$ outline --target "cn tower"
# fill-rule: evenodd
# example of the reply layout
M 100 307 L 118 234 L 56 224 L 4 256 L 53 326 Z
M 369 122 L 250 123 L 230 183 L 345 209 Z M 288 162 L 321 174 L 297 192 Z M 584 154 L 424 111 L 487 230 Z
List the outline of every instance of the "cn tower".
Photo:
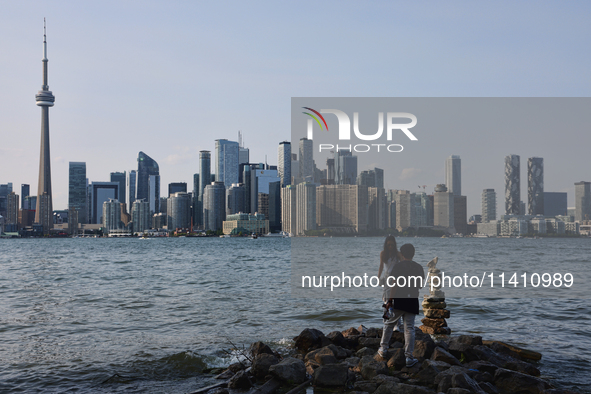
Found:
M 36 94 L 36 105 L 40 106 L 42 110 L 41 127 L 41 142 L 40 153 L 39 176 L 35 219 L 35 223 L 43 225 L 43 232 L 47 233 L 53 226 L 52 192 L 51 181 L 50 149 L 49 134 L 49 107 L 54 105 L 55 98 L 49 89 L 48 82 L 48 68 L 47 49 L 45 19 L 44 20 L 43 60 L 43 82 L 42 89 Z

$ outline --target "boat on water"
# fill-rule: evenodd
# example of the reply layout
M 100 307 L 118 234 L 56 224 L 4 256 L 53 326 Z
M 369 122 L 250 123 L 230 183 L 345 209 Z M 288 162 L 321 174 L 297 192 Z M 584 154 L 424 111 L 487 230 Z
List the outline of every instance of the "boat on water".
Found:
M 284 238 L 289 237 L 289 234 L 283 231 L 282 231 L 278 233 L 272 233 L 270 232 L 264 235 L 265 237 L 278 238 Z
M 258 237 L 258 235 L 254 233 L 252 233 L 250 238 L 253 239 L 257 239 Z

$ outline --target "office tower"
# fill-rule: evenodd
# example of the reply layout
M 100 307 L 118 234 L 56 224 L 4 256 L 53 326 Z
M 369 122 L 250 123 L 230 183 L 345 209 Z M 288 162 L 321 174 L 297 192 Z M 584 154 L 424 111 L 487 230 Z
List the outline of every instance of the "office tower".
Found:
M 78 212 L 78 223 L 88 223 L 87 208 L 87 195 L 86 172 L 86 162 L 69 162 L 69 180 L 68 207 L 76 209 Z
M 424 226 L 428 226 L 432 225 L 432 210 L 431 201 L 424 191 L 417 193 L 411 193 L 411 202 L 413 211 L 411 215 L 411 225 L 418 227 Z
M 435 186 L 434 201 L 434 226 L 439 226 L 449 228 L 454 228 L 454 220 L 455 216 L 454 211 L 454 197 L 453 193 L 448 192 L 446 185 L 439 184 Z
M 111 172 L 110 175 L 110 182 L 115 182 L 119 183 L 119 193 L 118 200 L 120 203 L 124 203 L 127 201 L 126 198 L 126 191 L 127 175 L 125 171 L 123 172 Z
M 544 216 L 550 217 L 566 215 L 567 213 L 567 192 L 544 192 Z
M 368 187 L 374 187 L 383 188 L 383 170 L 378 168 L 374 168 L 373 170 L 366 170 L 361 172 L 357 178 L 357 185 L 364 185 Z
M 249 163 L 249 149 L 244 147 L 243 140 L 243 136 L 241 132 L 239 130 L 239 139 L 238 137 L 239 148 L 238 163 L 241 164 Z
M 187 183 L 185 182 L 176 182 L 174 183 L 169 183 L 168 188 L 168 195 L 169 199 L 173 194 L 180 192 L 185 193 L 187 193 Z
M 257 201 L 258 201 L 257 213 L 264 215 L 265 219 L 269 217 L 269 194 L 265 193 L 258 193 L 258 197 Z
M 455 232 L 461 234 L 467 234 L 467 196 L 455 195 L 453 197 L 454 204 L 453 211 L 454 212 L 453 227 L 455 228 Z
M 521 214 L 520 185 L 520 157 L 517 155 L 510 155 L 505 157 L 505 213 L 508 215 L 517 215 Z
M 544 179 L 543 170 L 543 158 L 533 157 L 528 159 L 528 215 L 544 215 L 544 186 L 543 177 Z
M 9 183 L 5 184 L 1 184 L 0 187 L 0 215 L 6 215 L 7 205 L 7 196 L 13 191 L 12 188 L 12 183 Z
M 334 157 L 332 158 L 328 158 L 326 159 L 327 173 L 327 180 L 326 185 L 331 185 L 335 184 L 335 161 Z
M 575 221 L 591 220 L 591 182 L 582 181 L 575 183 Z
M 12 191 L 7 197 L 7 212 L 5 224 L 10 225 L 15 225 L 13 231 L 19 231 L 16 227 L 18 223 L 19 203 L 19 195 Z
M 277 232 L 281 230 L 281 185 L 280 180 L 276 182 L 271 182 L 269 185 L 269 191 L 268 196 L 269 206 L 268 210 L 270 212 L 268 217 L 270 230 L 272 232 Z
M 299 144 L 299 170 L 300 172 L 299 177 L 305 181 L 309 181 L 313 179 L 314 174 L 313 151 L 313 141 L 309 139 L 305 138 L 301 138 Z
M 25 205 L 25 200 L 30 194 L 30 185 L 28 184 L 21 184 L 21 208 L 24 209 Z
M 305 231 L 316 229 L 316 186 L 312 183 L 308 182 L 304 182 L 296 185 L 296 235 L 305 235 Z
M 399 230 L 403 230 L 414 225 L 414 221 L 415 210 L 413 209 L 414 205 L 413 196 L 408 190 L 398 190 L 396 194 L 395 204 L 396 210 L 396 228 Z
M 78 210 L 74 207 L 69 207 L 68 212 L 68 234 L 74 236 L 78 234 L 79 220 Z
M 203 211 L 204 229 L 206 230 L 217 231 L 223 229 L 223 222 L 225 219 L 225 202 L 226 190 L 223 182 L 212 182 L 212 184 L 206 186 L 204 190 L 203 201 Z
M 352 185 L 322 185 L 317 188 L 316 219 L 317 225 L 321 228 L 336 228 L 345 233 L 363 232 L 367 230 L 368 207 L 368 188 L 364 186 Z
M 335 166 L 336 184 L 341 185 L 346 184 L 355 185 L 357 182 L 357 156 L 352 155 L 351 151 L 347 150 L 340 150 L 335 153 Z
M 121 229 L 121 206 L 118 200 L 110 198 L 108 201 L 104 201 L 102 205 L 102 223 L 105 231 L 108 233 L 112 232 L 113 230 L 117 230 Z
M 52 215 L 53 211 L 52 198 L 51 175 L 50 152 L 49 125 L 49 107 L 54 106 L 55 97 L 49 89 L 48 82 L 48 70 L 47 47 L 45 28 L 45 19 L 44 21 L 43 62 L 43 82 L 42 89 L 36 94 L 36 105 L 42 107 L 41 134 L 41 142 L 39 172 L 39 177 L 37 193 L 37 204 L 36 209 L 35 222 L 42 225 L 43 229 L 43 233 L 48 233 L 53 226 L 53 220 Z
M 250 213 L 257 212 L 258 210 L 258 197 L 259 193 L 269 194 L 269 184 L 273 182 L 281 181 L 281 180 L 278 174 L 278 170 L 267 170 L 261 169 L 261 165 L 257 166 L 255 165 L 251 167 L 250 173 L 250 187 L 246 188 L 250 195 L 248 199 L 250 203 Z
M 288 185 L 281 189 L 281 215 L 282 231 L 283 231 L 289 234 L 296 234 L 296 185 Z
M 386 197 L 384 188 L 372 187 L 368 187 L 368 230 L 382 229 L 386 229 Z
M 227 215 L 239 213 L 244 213 L 245 193 L 245 189 L 243 185 L 239 184 L 233 184 L 227 191 L 227 204 L 226 213 Z
M 131 208 L 133 203 L 136 199 L 136 189 L 137 175 L 137 171 L 135 170 L 130 170 L 127 177 L 128 202 L 128 205 L 131 211 Z
M 190 212 L 191 197 L 189 193 L 183 192 L 177 192 L 170 196 L 167 203 L 167 227 L 169 231 L 173 231 L 177 229 L 189 229 L 191 224 L 190 221 L 191 217 Z
M 204 151 L 200 151 L 199 158 L 199 187 L 197 197 L 197 203 L 195 208 L 196 214 L 196 219 L 195 224 L 199 226 L 203 226 L 203 195 L 205 187 L 211 183 L 211 155 L 210 151 L 202 150 Z
M 104 202 L 108 202 L 110 200 L 115 200 L 118 193 L 119 183 L 115 182 L 93 182 L 89 187 L 90 200 L 89 211 L 90 218 L 89 223 L 94 224 L 99 224 L 103 223 L 102 212 L 103 214 L 103 206 Z
M 216 181 L 224 183 L 225 187 L 228 188 L 234 183 L 238 183 L 239 181 L 238 171 L 239 167 L 239 143 L 234 141 L 229 141 L 225 139 L 219 139 L 215 141 L 216 159 Z
M 35 211 L 37 198 L 37 196 L 29 196 L 25 198 L 25 204 L 23 208 L 23 209 L 30 210 L 33 212 L 34 215 Z
M 287 141 L 279 142 L 278 153 L 278 173 L 281 180 L 281 185 L 283 186 L 291 184 L 291 143 Z
M 159 207 L 159 212 L 157 213 L 163 213 L 161 214 L 167 215 L 168 209 L 167 210 L 168 202 L 168 198 L 166 197 L 162 197 L 160 198 Z
M 445 164 L 445 184 L 449 192 L 457 196 L 461 195 L 461 160 L 459 155 L 453 155 L 446 159 Z
M 146 201 L 142 199 L 140 200 L 135 200 L 132 205 L 131 211 L 133 227 L 133 233 L 141 233 L 150 228 L 151 220 L 149 205 L 150 204 Z
M 137 178 L 136 199 L 143 199 L 150 203 L 150 207 L 151 211 L 156 213 L 159 212 L 160 183 L 159 168 L 157 162 L 143 152 L 140 151 L 137 158 L 138 162 Z
M 494 189 L 484 189 L 482 193 L 482 222 L 487 222 L 491 221 L 496 220 L 496 194 Z

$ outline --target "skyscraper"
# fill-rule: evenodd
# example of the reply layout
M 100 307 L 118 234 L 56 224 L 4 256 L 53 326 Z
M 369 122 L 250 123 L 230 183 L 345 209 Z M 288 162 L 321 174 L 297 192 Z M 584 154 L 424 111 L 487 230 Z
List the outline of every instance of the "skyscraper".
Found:
M 225 203 L 226 191 L 223 182 L 212 182 L 212 184 L 205 187 L 203 197 L 203 211 L 204 229 L 207 230 L 215 231 L 223 229 L 223 222 L 225 219 Z
M 121 218 L 121 205 L 117 199 L 110 199 L 102 203 L 102 222 L 103 226 L 107 233 L 120 229 L 122 227 Z
M 299 177 L 304 181 L 312 181 L 314 174 L 313 151 L 313 141 L 309 139 L 305 138 L 301 138 L 299 144 Z
M 229 141 L 225 139 L 219 139 L 215 141 L 216 157 L 216 182 L 223 182 L 226 188 L 228 188 L 234 183 L 239 183 L 239 178 L 238 174 L 239 166 L 239 143 L 234 141 Z
M 439 226 L 449 228 L 454 228 L 454 217 L 455 219 L 454 208 L 455 202 L 453 193 L 448 192 L 445 185 L 438 184 L 435 189 L 434 198 L 434 226 Z
M 203 195 L 205 187 L 211 183 L 211 155 L 210 151 L 202 150 L 199 154 L 199 185 L 197 193 L 197 197 L 196 206 L 194 207 L 195 215 L 194 224 L 199 226 L 203 226 Z
M 544 183 L 543 162 L 543 158 L 533 157 L 528 159 L 528 215 L 544 215 Z
M 591 182 L 582 181 L 575 183 L 575 221 L 591 220 Z
M 496 220 L 496 194 L 494 189 L 484 189 L 482 193 L 482 222 L 486 222 Z
M 30 185 L 28 184 L 21 184 L 21 209 L 25 209 L 25 200 L 30 194 Z
M 83 224 L 88 223 L 87 208 L 87 196 L 86 173 L 86 162 L 69 162 L 69 182 L 68 207 L 71 208 L 76 209 L 78 213 L 78 222 Z
M 132 205 L 132 209 L 131 210 L 132 214 L 133 230 L 134 233 L 140 233 L 150 228 L 151 216 L 150 217 L 149 203 L 144 200 L 135 200 Z
M 187 183 L 185 182 L 176 182 L 172 183 L 169 183 L 168 188 L 168 195 L 169 199 L 173 194 L 180 192 L 187 193 Z
M 160 184 L 159 167 L 156 161 L 143 152 L 140 151 L 137 158 L 138 162 L 137 180 L 136 199 L 143 199 L 149 203 L 151 211 L 155 213 L 159 212 Z
M 281 180 L 281 186 L 283 186 L 291 184 L 291 143 L 287 141 L 279 142 L 278 153 L 278 170 L 279 176 Z
M 308 182 L 304 182 L 296 185 L 296 235 L 305 235 L 305 231 L 310 230 L 316 230 L 316 186 L 312 183 Z
M 98 224 L 103 223 L 102 212 L 103 214 L 103 203 L 110 200 L 116 200 L 116 196 L 118 195 L 118 191 L 119 183 L 115 182 L 94 182 L 89 186 L 90 200 L 89 214 L 90 218 L 89 223 Z
M 445 183 L 449 193 L 450 192 L 457 196 L 461 195 L 461 160 L 459 155 L 453 155 L 446 159 L 445 164 Z
M 505 157 L 505 211 L 507 215 L 521 215 L 520 185 L 520 157 L 517 155 L 510 155 Z
M 190 226 L 190 211 L 191 197 L 189 193 L 183 192 L 178 192 L 173 194 L 168 198 L 167 207 L 167 227 L 169 231 L 173 231 L 177 229 L 188 229 Z
M 136 199 L 136 187 L 137 171 L 135 170 L 130 170 L 127 177 L 128 200 L 128 204 L 130 211 L 133 204 L 133 203 Z
M 567 192 L 544 192 L 544 216 L 551 217 L 561 215 L 567 215 Z
M 348 184 L 353 185 L 357 183 L 357 169 L 358 165 L 357 160 L 357 156 L 354 156 L 350 150 L 338 150 L 335 154 L 335 174 L 336 178 L 335 183 L 339 185 Z
M 121 204 L 126 202 L 126 188 L 127 178 L 125 170 L 124 172 L 111 172 L 110 175 L 110 182 L 115 182 L 119 183 L 119 187 L 118 192 L 119 193 L 118 200 Z
M 227 191 L 227 204 L 226 213 L 227 215 L 245 212 L 245 189 L 243 185 L 239 184 L 233 184 Z
M 37 193 L 37 202 L 35 218 L 35 222 L 43 225 L 43 232 L 46 233 L 53 227 L 52 211 L 53 213 L 51 178 L 50 151 L 49 128 L 49 107 L 54 106 L 55 97 L 49 89 L 48 82 L 48 69 L 47 48 L 45 28 L 45 19 L 44 21 L 43 61 L 43 81 L 42 90 L 37 93 L 36 98 L 36 105 L 42 107 L 41 134 L 41 142 L 39 172 L 39 177 Z

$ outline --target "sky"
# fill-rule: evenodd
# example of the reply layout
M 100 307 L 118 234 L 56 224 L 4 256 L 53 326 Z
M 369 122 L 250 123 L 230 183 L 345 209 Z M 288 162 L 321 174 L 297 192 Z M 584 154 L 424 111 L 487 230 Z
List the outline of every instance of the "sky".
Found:
M 29 1 L 0 3 L 0 183 L 12 182 L 18 194 L 22 183 L 31 184 L 31 193 L 36 193 L 38 177 L 41 109 L 35 105 L 35 95 L 41 88 L 43 17 L 47 19 L 49 86 L 57 99 L 50 111 L 51 158 L 54 209 L 67 209 L 68 189 L 68 161 L 86 161 L 89 181 L 108 181 L 110 172 L 137 169 L 137 152 L 143 151 L 159 163 L 163 195 L 169 182 L 192 182 L 193 174 L 198 172 L 198 151 L 214 149 L 215 138 L 237 139 L 239 130 L 244 134 L 244 145 L 250 149 L 252 162 L 277 163 L 277 143 L 290 139 L 291 97 L 589 97 L 591 90 L 591 45 L 590 4 L 586 2 L 403 2 L 379 1 L 267 2 L 131 1 L 121 2 Z M 481 188 L 495 187 L 498 201 L 502 201 L 503 157 L 512 153 L 522 155 L 522 179 L 525 179 L 525 158 L 539 154 L 533 149 L 519 148 L 540 136 L 531 130 L 515 136 L 516 145 L 508 141 L 506 150 L 494 155 L 478 156 L 477 149 L 486 150 L 488 139 L 477 133 L 448 136 L 457 142 L 455 152 L 440 152 L 434 147 L 421 150 L 421 165 L 398 169 L 400 184 L 388 185 L 398 189 L 443 183 L 444 158 L 456 153 L 462 157 L 464 194 L 468 194 L 468 215 L 479 213 Z M 545 144 L 571 144 L 572 154 L 546 158 L 546 191 L 568 191 L 570 205 L 574 205 L 574 181 L 591 180 L 587 159 L 591 138 L 588 130 L 577 130 L 564 140 L 554 139 Z M 490 186 L 474 182 L 467 176 L 477 165 L 488 169 L 499 168 Z M 522 180 L 522 197 L 526 189 Z

